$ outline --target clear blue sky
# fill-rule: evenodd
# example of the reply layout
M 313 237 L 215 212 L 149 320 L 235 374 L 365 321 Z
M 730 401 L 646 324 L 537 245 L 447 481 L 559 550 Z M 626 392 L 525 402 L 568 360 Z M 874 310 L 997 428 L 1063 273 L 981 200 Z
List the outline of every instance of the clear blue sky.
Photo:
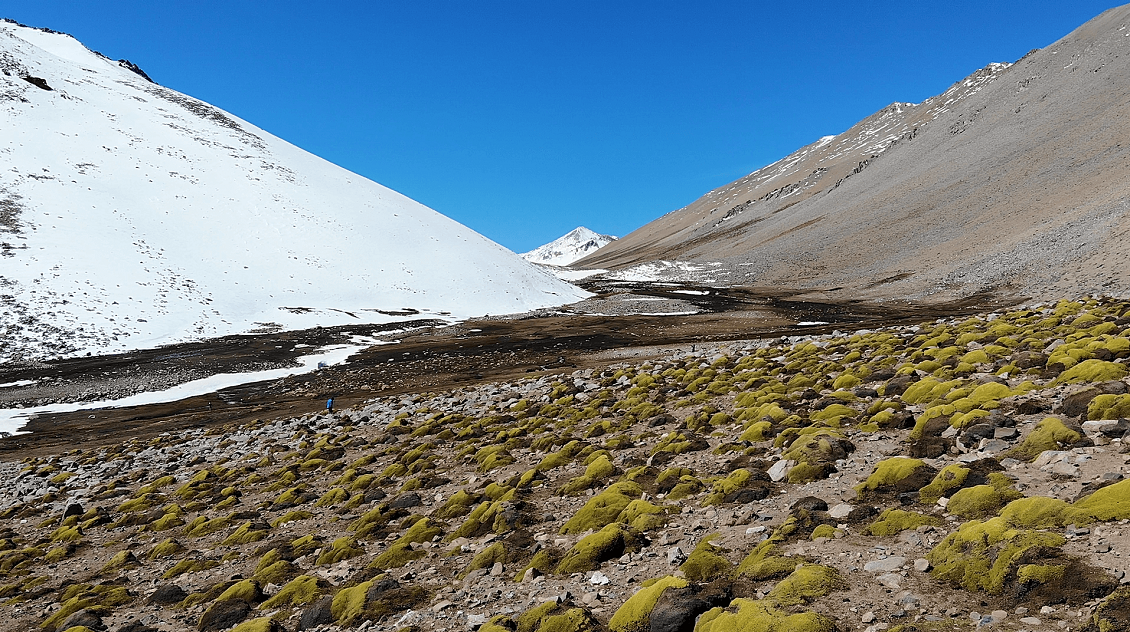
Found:
M 68 32 L 92 49 L 137 63 L 159 83 L 217 105 L 305 149 L 414 198 L 517 251 L 529 250 L 582 224 L 600 232 L 622 235 L 824 135 L 837 133 L 893 101 L 922 101 L 992 61 L 1015 61 L 1031 49 L 1046 46 L 1114 4 L 1089 0 L 803 2 L 540 0 L 273 1 L 4 0 L 0 13 L 23 23 Z

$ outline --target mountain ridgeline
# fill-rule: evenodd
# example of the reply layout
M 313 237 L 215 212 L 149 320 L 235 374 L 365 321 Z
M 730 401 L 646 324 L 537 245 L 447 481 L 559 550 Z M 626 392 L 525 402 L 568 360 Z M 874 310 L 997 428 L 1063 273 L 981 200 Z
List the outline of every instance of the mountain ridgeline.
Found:
M 992 63 L 922 104 L 894 103 L 838 135 L 826 137 L 650 223 L 577 263 L 578 267 L 623 269 L 664 260 L 708 264 L 710 278 L 728 284 L 809 289 L 813 296 L 849 299 L 902 299 L 941 301 L 988 292 L 1018 299 L 1043 295 L 1130 294 L 1130 9 L 1129 5 L 1109 10 L 1048 47 L 1033 51 L 1013 64 Z

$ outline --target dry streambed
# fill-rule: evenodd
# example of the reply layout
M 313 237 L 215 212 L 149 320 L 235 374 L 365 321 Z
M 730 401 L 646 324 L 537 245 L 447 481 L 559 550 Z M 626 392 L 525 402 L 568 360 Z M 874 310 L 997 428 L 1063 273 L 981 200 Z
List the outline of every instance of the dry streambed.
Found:
M 744 630 L 813 632 L 893 629 L 1124 630 L 1130 628 L 1129 548 L 1130 481 L 1124 480 L 1123 438 L 1130 429 L 1130 304 L 1092 300 L 880 330 L 709 346 L 636 364 L 403 397 L 376 399 L 347 410 L 205 431 L 194 430 L 0 466 L 0 589 L 8 630 L 93 630 L 470 629 L 494 632 Z

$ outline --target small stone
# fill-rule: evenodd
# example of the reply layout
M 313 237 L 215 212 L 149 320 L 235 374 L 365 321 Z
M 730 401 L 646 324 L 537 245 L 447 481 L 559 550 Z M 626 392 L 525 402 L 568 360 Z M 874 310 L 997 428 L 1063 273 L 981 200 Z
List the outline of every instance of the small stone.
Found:
M 1079 467 L 1073 464 L 1060 461 L 1040 469 L 1055 475 L 1069 477 L 1076 477 L 1079 473 Z
M 930 571 L 931 565 L 928 559 L 922 558 L 917 558 L 914 563 L 914 569 L 919 572 L 925 572 Z
M 854 508 L 854 506 L 850 504 L 840 503 L 830 508 L 828 511 L 829 516 L 835 519 L 840 520 L 846 518 Z
M 876 579 L 880 584 L 888 588 L 897 589 L 901 588 L 900 582 L 901 578 L 901 575 L 897 573 L 887 573 L 882 575 L 877 576 Z
M 918 596 L 905 590 L 904 592 L 900 593 L 897 602 L 901 606 L 905 608 L 916 608 L 920 602 L 920 600 Z
M 969 613 L 969 617 L 971 621 L 975 624 L 979 623 L 982 617 L 981 613 L 974 611 Z
M 1038 626 L 1042 624 L 1041 619 L 1034 617 L 1024 617 L 1019 620 L 1023 625 Z
M 879 560 L 875 560 L 865 563 L 864 570 L 868 572 L 891 572 L 900 569 L 906 562 L 906 557 L 892 556 Z
M 496 562 L 492 567 L 490 571 L 490 576 L 497 577 L 501 576 L 504 570 L 504 565 L 500 562 Z
M 673 547 L 667 551 L 667 558 L 670 565 L 681 565 L 687 558 L 686 554 L 678 547 Z
M 922 538 L 917 532 L 908 530 L 898 534 L 898 541 L 906 543 L 915 546 L 920 546 L 922 543 Z
M 467 615 L 467 624 L 469 628 L 476 629 L 482 626 L 488 621 L 487 615 L 473 613 Z
M 1005 620 L 1008 616 L 1008 612 L 1003 610 L 994 610 L 990 615 L 993 623 L 998 623 Z
M 873 622 L 876 618 L 875 614 L 869 610 L 868 612 L 864 613 L 861 618 L 861 622 L 865 624 L 869 624 Z
M 764 532 L 767 528 L 763 526 L 759 525 L 758 526 L 748 527 L 745 532 L 748 535 L 756 534 Z
M 436 613 L 438 613 L 452 606 L 454 604 L 449 600 L 444 599 L 438 602 L 432 606 L 431 610 Z
M 591 577 L 590 576 L 589 582 L 594 585 L 601 586 L 609 584 L 611 582 L 610 578 L 605 575 L 599 571 L 595 571 Z
M 1044 467 L 1053 463 L 1065 460 L 1070 456 L 1070 453 L 1066 451 L 1060 451 L 1048 450 L 1041 453 L 1032 463 L 1034 467 L 1042 469 Z
M 1019 606 L 1014 609 L 1014 614 L 1021 615 L 1026 615 L 1029 609 L 1023 606 Z
M 787 476 L 789 470 L 793 468 L 798 463 L 795 461 L 782 459 L 773 464 L 768 470 L 767 472 L 773 482 L 779 482 Z
M 1094 549 L 1096 553 L 1107 553 L 1111 551 L 1111 545 L 1108 543 L 1101 543 L 1096 545 Z
M 1042 606 L 1040 610 L 1040 615 L 1050 615 L 1055 613 L 1056 609 L 1051 606 Z
M 1007 427 L 1005 428 L 996 428 L 994 431 L 994 438 L 1000 440 L 1011 440 L 1016 438 L 1019 434 L 1016 428 Z
M 588 592 L 583 595 L 581 599 L 582 603 L 586 605 L 591 605 L 599 601 L 599 594 L 596 592 Z

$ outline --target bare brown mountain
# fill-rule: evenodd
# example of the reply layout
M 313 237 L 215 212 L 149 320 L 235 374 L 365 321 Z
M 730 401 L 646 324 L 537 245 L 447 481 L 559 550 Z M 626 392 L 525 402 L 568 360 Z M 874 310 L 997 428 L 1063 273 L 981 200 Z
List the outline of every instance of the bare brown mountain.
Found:
M 1011 64 L 991 64 L 922 104 L 894 103 L 838 136 L 825 138 L 654 221 L 575 264 L 579 267 L 612 269 L 614 274 L 807 289 L 828 298 L 943 300 L 989 290 L 1017 298 L 1095 294 L 1130 294 L 1130 4 L 1106 11 L 1062 39 Z

